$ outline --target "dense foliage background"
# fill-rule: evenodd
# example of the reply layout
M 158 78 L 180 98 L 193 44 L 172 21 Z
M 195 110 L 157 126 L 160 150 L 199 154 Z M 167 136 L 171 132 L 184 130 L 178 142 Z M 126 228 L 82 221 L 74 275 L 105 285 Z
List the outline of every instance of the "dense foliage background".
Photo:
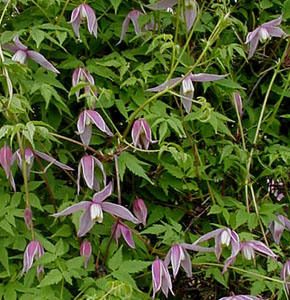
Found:
M 289 146 L 290 49 L 287 38 L 273 37 L 259 44 L 254 56 L 248 60 L 249 44 L 245 44 L 247 34 L 264 23 L 283 16 L 281 27 L 289 35 L 290 0 L 233 1 L 229 0 L 193 1 L 181 0 L 169 10 L 155 10 L 148 5 L 159 1 L 131 1 L 111 0 L 85 1 L 97 15 L 97 38 L 88 31 L 86 19 L 80 24 L 80 41 L 76 36 L 70 23 L 72 11 L 80 5 L 80 1 L 29 0 L 5 1 L 0 2 L 1 45 L 0 102 L 0 146 L 8 145 L 14 152 L 19 149 L 21 171 L 15 161 L 11 168 L 16 187 L 14 192 L 3 168 L 0 168 L 0 297 L 6 300 L 21 299 L 150 299 L 152 295 L 151 265 L 156 258 L 164 259 L 172 245 L 183 243 L 191 244 L 207 232 L 226 227 L 236 231 L 241 241 L 260 240 L 277 255 L 277 260 L 258 255 L 249 261 L 239 254 L 235 262 L 222 274 L 224 263 L 231 253 L 230 247 L 224 247 L 220 262 L 215 254 L 187 250 L 192 260 L 193 274 L 190 279 L 182 269 L 175 279 L 171 276 L 175 296 L 169 295 L 169 299 L 218 299 L 235 294 L 249 295 L 272 299 L 288 299 L 287 292 L 280 277 L 282 266 L 289 258 L 290 233 L 284 230 L 279 246 L 275 243 L 268 228 L 271 221 L 277 221 L 277 215 L 288 216 L 290 151 Z M 130 248 L 122 237 L 116 245 L 111 228 L 116 219 L 104 212 L 104 221 L 95 225 L 85 237 L 77 237 L 81 211 L 65 217 L 55 218 L 51 215 L 81 201 L 91 201 L 94 194 L 81 177 L 81 190 L 78 197 L 76 187 L 78 163 L 85 153 L 93 155 L 101 161 L 109 182 L 113 180 L 114 192 L 107 201 L 121 204 L 132 211 L 133 199 L 142 198 L 148 209 L 147 227 L 125 222 L 131 229 L 136 248 Z M 229 76 L 214 82 L 194 82 L 194 100 L 190 113 L 186 113 L 181 102 L 179 85 L 154 93 L 145 90 L 159 85 L 167 79 L 190 74 L 205 73 Z M 114 136 L 109 136 L 94 125 L 90 146 L 85 149 L 77 130 L 77 121 L 82 110 L 93 108 L 102 116 Z M 16 34 L 27 48 L 40 53 L 58 69 L 59 74 L 45 69 L 28 57 L 27 64 L 16 61 L 11 51 L 7 51 L 7 44 L 12 44 Z M 148 150 L 132 144 L 131 131 L 134 120 L 145 118 L 152 131 L 152 141 Z M 23 160 L 26 146 L 47 153 L 75 170 L 68 172 L 36 156 L 29 177 L 26 173 L 27 161 Z M 24 250 L 34 238 L 40 242 L 45 252 L 26 273 L 22 274 Z M 142 12 L 137 20 L 142 32 L 136 36 L 131 19 L 123 41 L 119 42 L 124 19 L 132 9 Z M 72 87 L 72 74 L 77 67 L 84 67 L 94 77 L 94 86 L 84 81 Z M 197 17 L 191 29 L 187 32 L 183 16 L 189 4 L 198 7 Z M 80 254 L 80 244 L 86 239 L 92 244 L 92 252 L 86 269 L 83 258 Z M 33 228 L 27 229 L 23 216 L 26 207 L 31 207 L 33 215 Z M 238 92 L 242 99 L 242 114 L 234 100 L 234 92 Z M 104 189 L 102 172 L 96 167 L 96 176 Z M 201 246 L 214 247 L 214 240 L 209 240 Z M 41 265 L 45 268 L 38 276 L 36 267 Z M 165 299 L 161 291 L 155 298 Z M 89 87 L 89 93 L 84 93 L 83 87 Z M 121 182 L 118 191 L 118 178 Z

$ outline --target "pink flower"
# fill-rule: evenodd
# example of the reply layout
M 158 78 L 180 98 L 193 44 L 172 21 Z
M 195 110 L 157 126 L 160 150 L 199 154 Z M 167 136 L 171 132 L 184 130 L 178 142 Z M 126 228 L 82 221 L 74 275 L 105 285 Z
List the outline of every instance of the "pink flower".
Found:
M 40 242 L 36 240 L 33 241 L 31 241 L 27 246 L 24 255 L 23 261 L 23 265 L 22 274 L 23 274 L 29 271 L 32 266 L 34 258 L 35 256 L 37 260 L 38 259 L 44 254 L 44 250 Z M 40 272 L 44 272 L 43 267 L 44 266 L 37 266 L 37 273 L 39 276 Z
M 180 91 L 182 103 L 187 113 L 189 113 L 191 109 L 194 90 L 193 82 L 205 82 L 216 81 L 224 78 L 229 75 L 217 75 L 204 73 L 194 74 L 192 74 L 192 73 L 187 76 L 178 77 L 170 79 L 170 83 L 169 84 L 167 80 L 159 86 L 155 87 L 145 90 L 145 92 L 159 92 L 165 90 L 165 89 L 174 85 L 181 80 L 181 84 Z
M 0 163 L 6 175 L 7 179 L 9 179 L 12 187 L 15 192 L 16 190 L 15 183 L 11 170 L 11 168 L 14 162 L 14 159 L 12 154 L 12 150 L 4 142 L 4 146 L 0 149 Z
M 88 232 L 89 232 L 94 225 L 96 220 L 100 224 L 103 220 L 103 211 L 107 212 L 111 214 L 129 221 L 135 224 L 139 224 L 140 223 L 127 208 L 117 204 L 107 202 L 103 201 L 110 196 L 112 192 L 112 182 L 110 182 L 104 189 L 99 192 L 94 194 L 92 201 L 83 201 L 77 204 L 71 206 L 67 208 L 61 212 L 51 215 L 55 217 L 65 216 L 73 213 L 80 210 L 85 209 L 81 217 L 79 229 L 77 234 L 79 238 L 83 236 Z
M 95 14 L 93 10 L 89 5 L 85 4 L 81 4 L 76 8 L 72 11 L 70 23 L 71 23 L 74 31 L 78 39 L 80 40 L 79 28 L 80 28 L 81 21 L 85 18 L 87 19 L 87 24 L 88 30 L 90 34 L 94 34 L 95 38 L 97 38 L 97 20 Z
M 99 184 L 96 178 L 94 170 L 95 169 L 95 165 L 97 165 L 101 171 L 103 175 L 103 179 L 104 187 L 106 184 L 106 175 L 102 164 L 98 159 L 91 155 L 86 154 L 82 157 L 78 166 L 77 188 L 77 193 L 79 196 L 80 184 L 81 171 L 82 169 L 82 174 L 85 181 L 88 187 L 93 190 L 98 190 L 100 189 Z
M 131 248 L 135 248 L 135 244 L 133 239 L 132 234 L 131 228 L 130 228 L 126 225 L 120 221 L 118 220 L 112 227 L 113 236 L 117 244 L 118 244 L 118 240 L 121 236 L 121 233 L 126 242 Z
M 261 300 L 262 298 L 254 296 L 248 295 L 232 295 L 234 296 L 225 297 L 218 299 L 221 300 Z
M 31 208 L 27 207 L 24 211 L 24 220 L 28 230 L 32 229 L 31 228 L 32 216 L 33 216 Z
M 174 294 L 172 288 L 172 284 L 169 272 L 164 262 L 158 258 L 153 262 L 152 267 L 152 278 L 153 292 L 153 296 L 151 297 L 155 298 L 156 293 L 161 289 L 165 296 L 168 297 L 168 290 L 170 290 L 173 296 Z
M 290 276 L 290 260 L 289 260 L 283 265 L 281 273 L 281 278 L 284 282 L 284 285 L 287 292 L 289 295 L 290 282 L 289 284 Z
M 84 240 L 81 245 L 80 250 L 80 255 L 85 257 L 84 262 L 84 267 L 87 268 L 88 262 L 90 257 L 92 253 L 92 247 L 90 242 L 86 240 Z
M 289 231 L 290 229 L 290 220 L 284 216 L 282 215 L 278 215 L 277 217 L 277 221 L 275 220 L 270 222 L 269 227 L 271 233 L 276 244 L 279 245 L 281 237 L 286 227 Z
M 277 26 L 281 24 L 282 18 L 282 14 L 279 18 L 265 23 L 258 27 L 253 31 L 248 33 L 245 44 L 250 43 L 250 46 L 248 59 L 249 59 L 253 56 L 255 51 L 256 51 L 259 40 L 263 42 L 272 37 L 286 37 L 287 35 L 283 30 L 277 27 Z
M 140 221 L 145 227 L 146 225 L 147 213 L 147 209 L 145 204 L 143 200 L 139 198 L 136 198 L 133 203 L 133 211 L 135 215 Z
M 94 84 L 94 79 L 92 76 L 85 68 L 80 67 L 74 70 L 76 71 L 73 72 L 72 81 L 72 85 L 73 87 L 77 85 L 81 82 L 86 83 L 88 83 L 90 86 L 86 86 L 84 87 L 85 93 L 90 94 L 90 87 L 93 87 L 95 83 Z M 79 98 L 80 91 L 79 93 L 79 90 L 75 93 L 77 98 L 78 96 Z M 97 98 L 97 93 L 96 89 L 94 93 Z
M 112 136 L 113 135 L 100 114 L 97 112 L 93 110 L 84 110 L 80 115 L 77 123 L 78 133 L 79 134 L 82 141 L 86 146 L 88 146 L 91 138 L 92 130 L 92 124 L 96 125 L 98 129 L 110 136 Z
M 46 60 L 44 56 L 37 52 L 36 51 L 28 50 L 26 46 L 21 43 L 17 34 L 13 39 L 14 43 L 15 44 L 5 44 L 3 45 L 3 49 L 14 53 L 12 60 L 22 63 L 25 63 L 29 57 L 31 59 L 46 69 L 59 74 L 60 73 L 50 62 Z
M 149 126 L 149 125 L 145 119 L 139 119 L 134 122 L 131 133 L 134 146 L 136 147 L 137 145 L 139 148 L 143 148 L 147 150 L 148 150 L 150 143 L 154 143 L 158 141 L 153 141 L 152 138 L 151 130 Z
M 243 115 L 243 104 L 240 94 L 237 92 L 235 92 L 234 95 L 234 100 L 235 104 L 237 107 L 238 112 L 240 117 L 244 116 Z

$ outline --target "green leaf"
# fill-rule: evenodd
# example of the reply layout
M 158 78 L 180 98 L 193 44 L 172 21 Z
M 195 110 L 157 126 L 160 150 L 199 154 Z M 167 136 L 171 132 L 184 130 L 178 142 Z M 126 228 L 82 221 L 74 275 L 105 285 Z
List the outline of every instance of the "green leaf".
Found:
M 247 223 L 248 221 L 248 216 L 249 216 L 247 212 L 242 210 L 239 210 L 236 215 L 236 225 L 234 229 L 236 229 L 237 228 L 243 224 Z
M 223 208 L 218 205 L 212 205 L 210 210 L 208 214 L 208 215 L 213 214 L 220 214 L 223 210 Z
M 41 211 L 43 211 L 43 208 L 38 197 L 33 193 L 29 193 L 29 197 L 31 206 L 36 208 L 40 210 Z
M 123 248 L 122 244 L 121 246 L 118 250 L 112 257 L 108 262 L 108 265 L 111 270 L 117 270 L 119 268 L 123 261 L 122 254 L 122 246 Z
M 154 234 L 158 235 L 159 234 L 167 231 L 167 228 L 165 226 L 157 224 L 154 225 L 146 229 L 142 232 L 140 233 L 143 234 Z
M 8 253 L 6 249 L 3 244 L 0 244 L 0 261 L 6 270 L 8 274 L 9 277 L 10 275 L 9 264 L 8 257 Z
M 241 85 L 230 79 L 223 79 L 216 81 L 216 84 L 226 87 L 234 89 L 244 89 Z
M 118 270 L 113 272 L 112 271 L 111 275 L 122 282 L 123 282 L 127 283 L 135 289 L 138 290 L 138 288 L 135 282 L 135 281 L 132 276 L 122 270 Z
M 38 286 L 39 287 L 52 286 L 50 285 L 56 284 L 61 281 L 63 277 L 61 273 L 58 269 L 53 269 L 47 274 Z
M 115 14 L 117 14 L 118 8 L 120 4 L 122 1 L 123 0 L 110 0 L 110 2 L 114 8 Z
M 209 269 L 208 269 L 206 273 L 207 275 L 211 274 L 213 278 L 223 285 L 227 288 L 228 288 L 227 282 L 226 281 L 220 270 L 217 268 L 211 268 Z
M 41 30 L 37 29 L 32 29 L 31 31 L 31 35 L 34 41 L 36 42 L 36 43 L 38 49 L 41 43 L 45 37 L 45 32 Z
M 68 237 L 72 235 L 72 227 L 66 224 L 62 225 L 52 236 L 53 237 Z
M 48 253 L 50 252 L 45 252 L 40 258 L 36 260 L 35 265 L 44 265 L 52 262 L 56 260 L 57 258 L 58 257 L 54 254 Z
M 0 227 L 7 232 L 13 236 L 14 236 L 14 233 L 11 226 L 6 220 L 2 220 L 0 223 Z
M 148 267 L 148 266 L 152 264 L 152 262 L 148 262 L 137 260 L 131 260 L 123 262 L 121 266 L 120 267 L 121 270 L 125 272 L 132 273 L 137 273 Z

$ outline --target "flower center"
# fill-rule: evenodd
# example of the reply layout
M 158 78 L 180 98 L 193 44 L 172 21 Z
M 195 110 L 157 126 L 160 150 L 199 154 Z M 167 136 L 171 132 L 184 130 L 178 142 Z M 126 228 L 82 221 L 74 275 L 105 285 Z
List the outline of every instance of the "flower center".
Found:
M 253 248 L 249 246 L 244 246 L 242 249 L 242 253 L 244 257 L 248 260 L 251 260 L 255 256 Z
M 194 92 L 194 87 L 192 82 L 190 78 L 186 78 L 182 81 L 182 85 L 183 93 L 186 95 L 190 94 Z
M 265 28 L 261 28 L 259 32 L 260 41 L 263 42 L 265 42 L 269 37 L 270 39 L 270 36 L 268 32 Z
M 19 50 L 17 51 L 15 51 L 17 52 L 13 55 L 12 60 L 15 61 L 22 63 L 26 63 L 25 62 L 27 58 L 27 55 L 25 51 Z
M 224 245 L 229 246 L 231 238 L 227 231 L 225 230 L 224 230 L 221 235 L 221 244 Z
M 90 212 L 91 220 L 95 220 L 99 223 L 102 223 L 103 219 L 103 212 L 100 204 L 94 203 L 90 206 Z

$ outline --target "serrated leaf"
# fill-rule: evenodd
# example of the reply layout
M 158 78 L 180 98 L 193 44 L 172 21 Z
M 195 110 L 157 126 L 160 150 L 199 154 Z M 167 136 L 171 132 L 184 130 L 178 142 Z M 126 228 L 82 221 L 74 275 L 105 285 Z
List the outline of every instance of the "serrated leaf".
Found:
M 239 210 L 236 215 L 236 224 L 235 229 L 239 227 L 241 225 L 247 223 L 248 219 L 248 213 L 246 211 L 240 210 Z
M 45 252 L 40 258 L 36 260 L 35 265 L 44 265 L 52 262 L 56 260 L 57 258 L 58 257 L 54 254 L 50 254 L 52 253 Z
M 208 214 L 208 215 L 213 214 L 220 214 L 223 210 L 223 208 L 218 205 L 212 205 L 210 210 Z
M 32 29 L 31 31 L 31 35 L 33 39 L 36 43 L 37 48 L 39 48 L 39 47 L 41 43 L 45 37 L 45 32 L 41 30 L 37 29 Z
M 0 261 L 2 265 L 3 265 L 7 272 L 8 276 L 10 276 L 9 264 L 8 257 L 8 253 L 5 247 L 1 244 L 0 245 Z
M 63 277 L 61 273 L 58 269 L 53 269 L 47 274 L 38 286 L 39 287 L 52 286 L 50 285 L 56 284 L 61 281 Z
M 119 268 L 123 261 L 122 253 L 122 249 L 123 247 L 121 244 L 121 246 L 118 250 L 112 257 L 108 262 L 108 265 L 111 270 L 117 270 Z
M 2 220 L 0 223 L 0 227 L 5 231 L 13 236 L 14 236 L 14 233 L 11 226 L 6 220 Z
M 156 234 L 156 235 L 164 232 L 168 230 L 167 229 L 165 226 L 157 224 L 154 225 L 148 228 L 141 232 L 143 234 Z
M 123 262 L 121 266 L 120 267 L 121 270 L 125 272 L 132 273 L 137 273 L 148 267 L 148 266 L 152 264 L 152 262 L 148 262 L 137 260 L 131 260 Z
M 122 1 L 123 0 L 110 0 L 110 2 L 114 8 L 115 14 L 117 14 L 118 8 L 120 4 Z
M 122 282 L 128 283 L 131 286 L 135 289 L 138 290 L 138 288 L 135 282 L 135 281 L 132 276 L 125 272 L 121 270 L 119 270 L 112 272 L 111 275 Z
M 65 224 L 59 228 L 52 237 L 68 237 L 72 235 L 72 227 L 66 224 Z

